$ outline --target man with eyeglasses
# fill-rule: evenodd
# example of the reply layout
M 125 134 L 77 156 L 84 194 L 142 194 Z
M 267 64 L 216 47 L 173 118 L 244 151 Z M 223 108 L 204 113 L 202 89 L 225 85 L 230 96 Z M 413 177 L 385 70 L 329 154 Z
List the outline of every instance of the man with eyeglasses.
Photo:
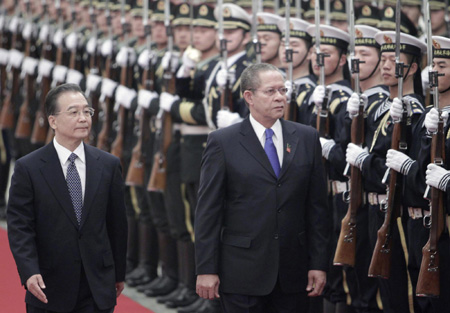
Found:
M 210 133 L 202 161 L 198 202 L 195 217 L 195 239 L 197 278 L 197 293 L 203 298 L 209 299 L 220 298 L 224 312 L 308 312 L 309 297 L 320 296 L 325 284 L 329 257 L 327 250 L 329 227 L 329 216 L 326 197 L 327 191 L 318 132 L 309 126 L 283 120 L 286 103 L 286 91 L 284 77 L 274 65 L 261 63 L 249 66 L 242 74 L 240 85 L 244 99 L 251 114 L 240 123 Z
M 45 106 L 49 124 L 55 134 L 53 141 L 45 146 L 16 161 L 14 173 L 12 179 L 7 213 L 8 223 L 8 235 L 11 250 L 16 262 L 21 281 L 27 291 L 25 301 L 28 312 L 113 312 L 117 297 L 121 294 L 124 284 L 126 261 L 127 230 L 122 173 L 119 159 L 103 151 L 83 143 L 90 133 L 93 111 L 81 89 L 76 84 L 65 84 L 52 89 L 46 97 Z

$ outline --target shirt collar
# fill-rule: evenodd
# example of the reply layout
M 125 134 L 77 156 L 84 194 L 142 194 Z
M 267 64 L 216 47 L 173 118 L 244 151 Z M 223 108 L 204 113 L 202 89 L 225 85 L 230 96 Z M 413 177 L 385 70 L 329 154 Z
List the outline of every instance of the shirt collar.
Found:
M 246 54 L 246 51 L 245 50 L 238 53 L 237 54 L 230 57 L 228 57 L 227 62 L 228 69 L 229 68 L 240 58 L 245 54 Z
M 254 119 L 252 115 L 250 113 L 250 122 L 257 136 L 257 138 L 261 139 L 264 135 L 264 140 L 265 138 L 265 132 L 266 128 L 260 123 Z M 274 131 L 274 135 L 279 141 L 282 137 L 282 129 L 280 120 L 279 119 L 272 125 L 271 129 Z
M 57 142 L 56 138 L 54 138 L 53 141 L 56 150 L 60 161 L 63 166 L 66 162 L 67 162 L 69 157 L 72 153 L 73 152 L 69 150 Z M 79 146 L 73 151 L 81 162 L 85 163 L 85 156 L 84 145 L 82 141 Z

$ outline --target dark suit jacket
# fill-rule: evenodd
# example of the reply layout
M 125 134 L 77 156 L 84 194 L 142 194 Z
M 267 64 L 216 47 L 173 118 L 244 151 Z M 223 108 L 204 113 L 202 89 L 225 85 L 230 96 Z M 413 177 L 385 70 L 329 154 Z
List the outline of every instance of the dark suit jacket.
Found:
M 241 123 L 213 132 L 209 136 L 207 146 L 203 157 L 198 202 L 195 221 L 195 239 L 197 274 L 218 274 L 222 292 L 249 295 L 268 295 L 273 289 L 278 277 L 283 291 L 289 293 L 306 291 L 308 270 L 327 270 L 329 262 L 327 247 L 329 227 L 329 214 L 327 210 L 327 192 L 318 133 L 311 127 L 282 120 L 284 156 L 280 177 L 276 177 L 263 148 L 247 118 Z
M 82 264 L 94 299 L 101 310 L 113 307 L 116 302 L 115 283 L 124 281 L 126 256 L 127 229 L 123 188 L 123 182 L 119 160 L 115 157 L 94 147 L 85 145 L 86 167 L 86 185 L 81 225 L 78 225 L 64 175 L 54 145 L 51 143 L 33 152 L 17 161 L 12 179 L 7 213 L 8 223 L 8 233 L 11 250 L 17 265 L 22 284 L 26 285 L 28 278 L 35 274 L 41 274 L 46 286 L 44 290 L 48 300 L 47 306 L 27 291 L 26 302 L 34 306 L 44 308 L 51 311 L 69 311 L 76 305 L 81 269 Z

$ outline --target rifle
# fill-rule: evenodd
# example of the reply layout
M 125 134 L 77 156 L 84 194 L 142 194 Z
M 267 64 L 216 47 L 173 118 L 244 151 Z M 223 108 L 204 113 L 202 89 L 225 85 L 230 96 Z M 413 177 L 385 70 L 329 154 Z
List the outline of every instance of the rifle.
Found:
M 144 187 L 145 171 L 144 165 L 146 157 L 146 153 L 143 145 L 150 140 L 150 115 L 147 108 L 139 107 L 137 108 L 140 109 L 139 116 L 139 131 L 138 140 L 132 151 L 132 158 L 128 170 L 125 183 L 129 186 L 137 186 Z M 148 22 L 148 1 L 144 1 L 143 22 L 145 30 L 147 51 L 149 52 L 147 67 L 144 71 L 142 80 L 143 88 L 149 90 L 154 90 L 154 71 L 151 54 L 151 30 L 150 25 Z
M 97 76 L 100 74 L 100 70 L 99 66 L 100 62 L 100 56 L 98 52 L 98 29 L 96 21 L 96 16 L 92 0 L 90 0 L 89 8 L 89 12 L 92 29 L 92 34 L 91 38 L 94 42 L 94 49 L 89 56 L 89 62 L 90 74 Z M 96 91 L 92 90 L 87 85 L 86 92 L 86 96 L 90 101 L 94 110 L 94 114 L 92 118 L 92 126 L 91 131 L 89 135 L 89 144 L 95 146 L 97 141 L 97 129 L 99 118 L 99 101 L 100 95 Z
M 100 116 L 102 121 L 102 127 L 97 137 L 97 147 L 105 151 L 110 151 L 110 141 L 113 119 L 114 121 L 114 100 L 113 96 L 106 96 L 103 92 L 99 100 L 102 108 L 102 112 Z M 109 0 L 106 0 L 106 16 L 108 27 L 108 37 L 111 42 L 113 47 L 111 51 L 106 58 L 104 76 L 103 74 L 102 91 L 106 81 L 109 82 L 114 85 L 117 78 L 117 65 L 114 61 L 115 53 L 114 49 L 115 44 L 112 26 L 111 16 L 109 6 Z
M 58 33 L 61 37 L 61 42 L 53 42 L 57 45 L 55 65 L 53 69 L 52 76 L 53 74 L 51 85 L 51 90 L 62 83 L 62 81 L 60 81 L 61 77 L 57 77 L 55 74 L 59 72 L 63 73 L 65 79 L 67 72 L 67 68 L 64 66 L 67 62 L 64 55 L 66 49 L 64 43 L 64 36 L 63 38 L 64 30 L 64 23 L 63 14 L 61 6 L 61 0 L 55 0 L 55 6 L 59 18 L 58 21 L 58 29 L 55 33 L 55 35 Z M 48 128 L 48 130 L 45 142 L 46 144 L 52 141 L 54 136 L 54 132 L 52 128 Z
M 7 52 L 10 48 L 11 43 L 5 26 L 7 22 L 6 21 L 7 17 L 6 13 L 6 9 L 5 9 L 2 4 L 1 8 L 0 25 L 0 48 L 3 53 L 7 54 Z M 1 61 L 0 66 L 0 113 L 1 111 L 1 105 L 3 101 L 5 94 L 7 75 L 6 66 L 6 62 Z
M 233 111 L 233 104 L 232 93 L 230 83 L 228 77 L 228 71 L 229 71 L 227 63 L 227 41 L 224 37 L 223 18 L 223 0 L 218 0 L 218 7 L 220 8 L 219 12 L 218 27 L 218 35 L 220 43 L 220 53 L 222 61 L 222 67 L 226 70 L 227 74 L 227 78 L 226 83 L 223 89 L 221 94 L 220 105 L 220 110 L 226 110 Z
M 386 203 L 382 205 L 385 213 L 385 219 L 377 234 L 377 241 L 374 249 L 368 274 L 369 277 L 378 277 L 388 279 L 390 275 L 390 271 L 392 255 L 392 233 L 397 225 L 397 219 L 401 216 L 403 176 L 392 169 L 387 169 L 383 182 L 388 182 Z M 408 115 L 408 110 L 404 108 L 402 117 L 400 121 L 394 121 L 394 127 L 392 137 L 391 148 L 406 153 L 407 148 L 406 135 L 406 131 Z M 400 38 L 400 1 L 397 1 L 396 16 L 396 47 L 395 51 L 396 67 L 396 76 L 398 79 L 398 96 L 401 100 L 403 96 L 403 81 L 405 64 L 400 61 L 400 47 L 401 43 Z
M 293 121 L 297 121 L 298 109 L 296 99 L 296 87 L 293 78 L 293 51 L 290 45 L 290 0 L 286 1 L 285 12 L 286 27 L 285 28 L 285 50 L 286 62 L 288 63 L 288 67 L 287 78 L 291 85 L 292 90 L 290 97 L 287 102 L 287 106 L 284 113 L 284 119 Z
M 38 88 L 39 98 L 39 105 L 38 109 L 36 113 L 34 124 L 31 136 L 31 142 L 34 144 L 44 144 L 46 140 L 46 137 L 49 127 L 47 118 L 45 114 L 45 100 L 46 96 L 50 89 L 51 79 L 50 75 L 44 75 L 38 74 L 37 83 L 41 86 Z M 50 31 L 49 32 L 42 44 L 42 62 L 52 62 L 54 56 L 54 52 L 53 47 L 50 40 Z M 48 11 L 48 6 L 45 0 L 43 0 L 43 8 L 45 16 L 45 24 L 48 28 L 50 30 L 49 20 Z
M 349 204 L 347 212 L 341 222 L 341 229 L 333 262 L 334 265 L 345 265 L 353 267 L 355 265 L 356 245 L 357 210 L 362 206 L 363 202 L 362 173 L 358 167 L 350 166 L 350 185 L 349 198 L 345 199 Z M 350 10 L 349 18 L 350 24 L 350 44 L 351 70 L 355 77 L 355 91 L 360 97 L 360 102 L 359 111 L 357 115 L 353 117 L 351 127 L 351 142 L 361 146 L 364 142 L 364 109 L 367 103 L 367 97 L 361 96 L 359 82 L 359 64 L 364 63 L 355 57 L 355 36 L 353 0 L 348 0 L 347 6 Z
M 148 191 L 152 191 L 163 192 L 166 187 L 167 171 L 166 173 L 167 165 L 167 152 L 172 139 L 172 119 L 170 113 L 160 109 L 157 115 L 157 119 L 156 124 L 157 128 L 155 136 L 156 150 L 150 178 L 147 188 Z M 171 61 L 169 61 L 169 66 L 164 72 L 164 82 L 163 91 L 173 94 L 175 93 L 175 77 L 174 72 L 176 69 L 171 69 Z M 168 50 L 172 55 L 173 51 L 173 38 L 172 29 L 170 23 L 170 0 L 165 0 L 165 25 L 167 33 L 168 43 Z
M 1 129 L 13 129 L 15 125 L 15 113 L 14 115 L 15 107 L 14 98 L 20 93 L 20 64 L 23 58 L 22 52 L 23 50 L 23 39 L 21 31 L 19 7 L 17 5 L 16 9 L 16 13 L 10 24 L 15 24 L 15 29 L 11 29 L 12 33 L 12 40 L 11 47 L 13 48 L 10 52 L 10 61 L 6 68 L 6 72 L 12 72 L 12 79 L 8 81 L 8 86 L 0 117 L 0 125 Z M 10 62 L 14 61 L 14 65 Z
M 331 97 L 331 88 L 325 86 L 325 74 L 324 61 L 325 57 L 329 57 L 330 55 L 321 52 L 320 47 L 321 38 L 320 35 L 320 1 L 315 1 L 315 38 L 316 60 L 317 65 L 320 69 L 319 82 L 320 85 L 324 86 L 325 90 L 325 96 L 322 103 L 321 107 L 318 111 L 317 116 L 317 126 L 316 126 L 320 136 L 325 138 L 329 138 L 329 101 Z
M 261 62 L 261 42 L 259 42 L 257 32 L 258 25 L 257 20 L 257 14 L 260 10 L 258 0 L 252 0 L 252 30 L 251 28 L 252 36 L 252 41 L 256 57 L 256 64 L 262 63 Z
M 116 155 L 121 161 L 123 166 L 123 148 L 126 130 L 127 126 L 127 118 L 129 111 L 124 105 L 120 105 L 118 116 L 118 129 L 116 137 L 111 146 L 111 154 Z M 133 75 L 132 68 L 129 63 L 129 53 L 127 49 L 127 64 L 121 68 L 121 76 L 120 81 L 121 85 L 130 88 L 132 85 L 132 79 Z M 128 39 L 129 25 L 126 21 L 124 8 L 125 4 L 124 0 L 122 0 L 121 5 L 121 16 L 124 42 L 127 43 L 126 47 L 128 50 Z
M 22 91 L 24 95 L 24 101 L 20 107 L 20 111 L 15 132 L 15 138 L 26 139 L 31 136 L 32 120 L 30 113 L 31 108 L 30 107 L 33 101 L 35 93 L 35 75 L 34 70 L 30 71 L 27 68 L 30 63 L 31 66 L 31 62 L 37 62 L 36 60 L 31 58 L 31 51 L 34 45 L 32 41 L 33 41 L 33 35 L 31 31 L 28 35 L 30 37 L 26 38 L 25 47 L 25 56 L 23 64 L 23 68 L 21 76 L 25 75 L 25 79 Z M 32 28 L 32 19 L 31 14 L 30 1 L 26 0 L 25 2 L 28 19 L 26 26 L 24 28 L 28 27 Z
M 439 239 L 444 231 L 445 225 L 444 198 L 444 192 L 437 188 L 431 187 L 431 192 L 430 207 L 431 215 L 424 216 L 424 226 L 430 230 L 429 238 L 422 250 L 423 255 L 416 290 L 416 295 L 423 297 L 439 297 L 440 293 L 440 256 L 438 246 Z M 432 135 L 431 160 L 435 165 L 444 166 L 445 160 L 445 146 L 444 123 L 439 105 L 438 76 L 444 76 L 444 74 L 433 71 L 430 66 L 429 71 L 429 78 L 430 88 L 435 92 L 433 93 L 434 107 L 439 111 L 439 119 L 437 132 Z M 427 44 L 431 55 L 431 24 L 429 14 L 429 3 L 427 3 Z M 429 57 L 429 66 L 433 65 L 430 61 L 431 57 Z M 425 195 L 428 195 L 428 186 Z

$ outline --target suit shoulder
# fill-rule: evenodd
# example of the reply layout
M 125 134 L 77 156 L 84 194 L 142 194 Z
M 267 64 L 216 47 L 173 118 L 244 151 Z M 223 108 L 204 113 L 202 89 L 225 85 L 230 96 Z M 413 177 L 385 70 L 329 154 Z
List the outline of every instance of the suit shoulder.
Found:
M 102 150 L 96 147 L 88 145 L 85 145 L 85 147 L 86 151 L 94 155 L 95 156 L 99 157 L 102 161 L 103 162 L 111 163 L 115 164 L 116 163 L 120 164 L 120 159 L 117 157 L 113 155 L 108 152 Z
M 313 127 L 309 125 L 302 124 L 297 122 L 289 121 L 285 120 L 284 122 L 291 127 L 293 127 L 298 131 L 302 133 L 306 134 L 310 136 L 318 136 L 318 134 L 317 130 Z

